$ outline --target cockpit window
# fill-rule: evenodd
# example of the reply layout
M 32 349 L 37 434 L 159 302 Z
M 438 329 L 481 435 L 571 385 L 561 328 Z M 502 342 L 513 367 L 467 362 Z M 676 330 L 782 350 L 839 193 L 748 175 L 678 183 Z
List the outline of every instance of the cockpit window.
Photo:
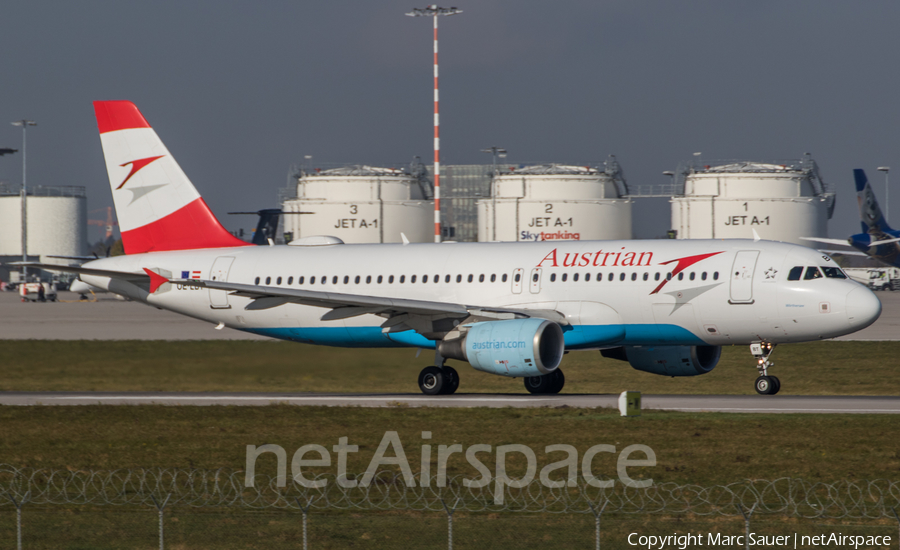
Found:
M 820 267 L 824 271 L 825 277 L 830 278 L 842 279 L 846 279 L 847 277 L 841 269 L 837 267 Z
M 804 280 L 809 280 L 816 279 L 824 277 L 818 267 L 813 266 L 809 266 L 806 270 L 805 277 L 804 275 Z
M 788 275 L 788 281 L 799 281 L 801 277 L 803 270 L 803 266 L 796 266 L 791 269 Z

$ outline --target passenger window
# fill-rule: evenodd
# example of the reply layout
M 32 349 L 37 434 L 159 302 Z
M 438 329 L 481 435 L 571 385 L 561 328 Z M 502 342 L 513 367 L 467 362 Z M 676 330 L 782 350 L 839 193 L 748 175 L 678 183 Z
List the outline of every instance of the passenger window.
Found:
M 704 280 L 704 282 L 707 278 L 707 272 L 702 272 L 701 276 L 701 280 Z
M 718 280 L 719 276 L 719 274 L 718 272 L 714 272 L 713 276 L 713 280 Z
M 660 279 L 660 274 L 658 271 L 656 274 L 655 272 L 654 279 L 655 281 L 659 281 Z
M 538 273 L 535 273 L 533 276 L 532 280 L 533 282 L 537 282 L 539 277 Z
M 304 278 L 305 277 L 302 276 L 298 277 L 298 283 L 299 285 L 303 285 L 304 283 Z
M 614 275 L 613 273 L 609 273 L 608 276 L 608 281 L 613 281 L 614 279 Z
M 462 275 L 460 274 L 458 274 L 456 278 L 456 282 L 459 283 L 462 281 Z
M 394 282 L 394 276 L 392 275 L 390 275 L 388 279 L 388 283 L 391 284 Z
M 423 275 L 422 280 L 423 283 L 427 283 L 428 281 L 428 275 Z
M 293 278 L 291 275 L 289 278 L 288 276 L 287 284 L 290 285 L 293 283 Z
M 678 274 L 678 281 L 683 280 L 684 276 L 684 274 L 683 272 Z
M 355 284 L 359 284 L 361 279 L 360 276 L 356 276 L 354 280 Z
M 806 268 L 806 272 L 804 276 L 804 280 L 811 280 L 824 277 L 820 271 L 816 266 L 810 266 Z
M 562 282 L 566 282 L 568 277 L 568 275 L 567 273 L 563 273 L 561 277 Z
M 689 278 L 691 281 L 695 280 L 695 273 L 693 272 L 691 272 Z
M 619 279 L 621 280 L 619 281 L 624 281 L 625 279 L 625 272 L 621 273 Z
M 282 276 L 281 278 L 280 276 L 276 278 L 276 283 L 277 285 L 281 285 L 282 281 Z
M 666 274 L 666 280 L 669 281 L 672 279 L 672 273 L 670 272 Z
M 416 275 L 412 275 L 410 279 L 411 284 L 412 283 L 415 283 L 416 281 L 417 276 Z M 402 277 L 401 278 L 401 282 L 403 282 Z
M 467 280 L 470 283 L 474 282 L 473 281 L 474 276 L 471 274 L 469 274 Z
M 846 279 L 847 277 L 841 269 L 837 267 L 822 267 L 821 269 L 824 271 L 825 277 L 829 278 Z
M 345 274 L 343 281 L 344 284 L 348 284 L 349 282 L 349 276 L 346 276 Z
M 643 280 L 646 281 L 649 279 L 649 274 L 645 272 L 643 275 Z
M 502 276 L 501 281 L 505 283 L 508 279 L 508 275 L 504 273 Z
M 435 274 L 433 278 L 433 282 L 435 283 L 439 283 L 440 281 L 440 276 L 437 274 Z
M 585 282 L 589 282 L 590 280 L 590 273 L 586 273 L 585 276 Z
M 484 274 L 480 274 L 479 277 L 479 282 L 483 283 L 485 279 L 485 278 Z
M 260 284 L 260 277 L 256 277 L 255 280 L 255 284 L 258 285 Z
M 555 282 L 556 280 L 556 274 L 554 273 L 550 275 L 550 282 Z
M 315 276 L 311 277 L 310 278 L 310 283 L 311 285 L 315 284 L 316 278 Z
M 332 280 L 332 284 L 338 284 L 338 276 L 333 276 Z
M 632 281 L 636 281 L 637 279 L 637 273 L 633 272 L 631 275 L 631 279 Z
M 515 282 L 520 282 L 521 278 L 521 274 L 517 273 L 515 275 Z
M 449 283 L 451 279 L 451 277 L 449 274 L 445 276 L 445 283 Z
M 789 272 L 787 280 L 792 281 L 799 281 L 801 277 L 803 269 L 803 266 L 794 266 Z
M 371 284 L 372 279 L 371 275 L 370 275 L 366 277 L 366 284 Z
M 490 281 L 491 283 L 496 282 L 496 274 L 491 274 Z
M 597 282 L 602 282 L 603 278 L 603 274 L 601 273 L 597 273 L 596 278 Z
M 405 275 L 401 275 L 399 279 L 399 283 L 402 284 L 405 282 Z
M 377 284 L 382 284 L 383 280 L 383 276 L 379 275 L 377 278 Z
M 271 277 L 267 277 L 266 280 L 266 285 L 270 285 L 271 283 Z
M 578 273 L 574 273 L 573 276 L 573 281 L 576 282 L 579 280 L 579 275 Z

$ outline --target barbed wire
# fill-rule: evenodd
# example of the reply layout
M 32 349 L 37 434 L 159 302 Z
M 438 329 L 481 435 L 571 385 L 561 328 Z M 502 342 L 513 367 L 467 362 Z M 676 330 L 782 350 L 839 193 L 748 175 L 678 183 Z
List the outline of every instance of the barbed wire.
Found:
M 581 477 L 571 486 L 549 487 L 537 479 L 523 487 L 497 486 L 493 483 L 480 487 L 467 487 L 465 475 L 449 476 L 442 488 L 433 480 L 424 486 L 409 487 L 401 473 L 380 470 L 365 487 L 358 483 L 362 476 L 346 476 L 343 486 L 334 474 L 320 475 L 309 480 L 325 482 L 321 488 L 305 487 L 288 476 L 286 486 L 279 488 L 277 476 L 256 475 L 252 487 L 245 487 L 245 472 L 241 470 L 166 469 L 78 470 L 19 468 L 0 464 L 0 501 L 0 507 L 23 504 L 52 505 L 122 505 L 153 506 L 167 498 L 168 506 L 209 507 L 236 507 L 248 509 L 372 510 L 441 511 L 491 512 L 593 513 L 601 509 L 608 513 L 643 514 L 681 514 L 739 516 L 742 509 L 764 514 L 805 518 L 894 518 L 893 510 L 900 510 L 900 480 L 842 480 L 828 483 L 794 478 L 767 480 L 745 480 L 723 485 L 661 483 L 645 488 L 628 487 L 619 483 L 610 488 L 597 488 Z M 496 491 L 503 492 L 498 503 Z

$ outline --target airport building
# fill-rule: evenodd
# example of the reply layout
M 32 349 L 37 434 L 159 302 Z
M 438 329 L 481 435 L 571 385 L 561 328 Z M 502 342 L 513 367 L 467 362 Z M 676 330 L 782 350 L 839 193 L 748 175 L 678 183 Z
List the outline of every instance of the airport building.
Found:
M 498 172 L 493 179 L 493 190 L 489 197 L 477 201 L 478 242 L 501 241 L 596 240 L 632 238 L 632 200 L 627 198 L 628 190 L 617 161 L 612 157 L 600 167 L 551 164 L 529 166 Z
M 675 174 L 675 189 L 671 200 L 671 226 L 678 239 L 754 238 L 753 229 L 763 239 L 787 242 L 808 246 L 816 246 L 800 237 L 825 237 L 827 233 L 827 221 L 832 217 L 836 197 L 821 179 L 815 162 L 807 155 L 800 160 L 767 162 L 739 161 L 708 161 L 702 165 L 698 163 L 683 164 Z
M 328 169 L 301 169 L 295 176 L 295 195 L 282 202 L 285 241 L 311 236 L 322 235 L 335 236 L 349 243 L 402 243 L 401 232 L 412 242 L 433 242 L 433 203 L 430 185 L 421 164 L 403 168 L 387 168 L 359 165 Z
M 67 261 L 47 256 L 83 256 L 87 251 L 87 217 L 85 188 L 80 186 L 67 186 L 57 187 L 35 186 L 28 189 L 27 204 L 27 250 L 29 259 L 46 263 L 70 263 Z M 0 183 L 0 263 L 13 262 L 22 260 L 22 199 L 20 186 Z M 9 273 L 0 273 L 0 277 L 8 281 Z
M 589 165 L 527 164 L 441 165 L 441 214 L 443 239 L 463 242 L 500 241 L 603 239 L 631 238 L 631 200 L 627 197 L 628 189 L 618 163 L 611 156 L 606 162 Z M 400 231 L 412 242 L 431 242 L 433 238 L 433 166 L 414 163 L 404 168 L 379 168 L 357 165 L 291 168 L 288 186 L 278 195 L 284 214 L 285 241 L 306 236 L 333 235 L 347 242 L 401 242 Z

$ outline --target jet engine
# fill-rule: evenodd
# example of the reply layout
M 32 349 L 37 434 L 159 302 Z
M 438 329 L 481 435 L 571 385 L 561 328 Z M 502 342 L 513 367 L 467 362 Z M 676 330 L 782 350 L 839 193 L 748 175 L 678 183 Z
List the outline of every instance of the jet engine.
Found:
M 459 339 L 440 341 L 438 349 L 443 357 L 457 359 L 469 362 L 475 369 L 492 374 L 511 377 L 529 377 L 547 374 L 557 369 L 563 356 L 565 343 L 562 331 L 558 324 L 547 320 L 530 318 L 481 322 L 470 325 L 464 337 Z
M 718 364 L 721 354 L 721 346 L 624 346 L 600 351 L 604 357 L 628 361 L 634 369 L 655 374 L 667 376 L 694 376 L 708 373 Z

